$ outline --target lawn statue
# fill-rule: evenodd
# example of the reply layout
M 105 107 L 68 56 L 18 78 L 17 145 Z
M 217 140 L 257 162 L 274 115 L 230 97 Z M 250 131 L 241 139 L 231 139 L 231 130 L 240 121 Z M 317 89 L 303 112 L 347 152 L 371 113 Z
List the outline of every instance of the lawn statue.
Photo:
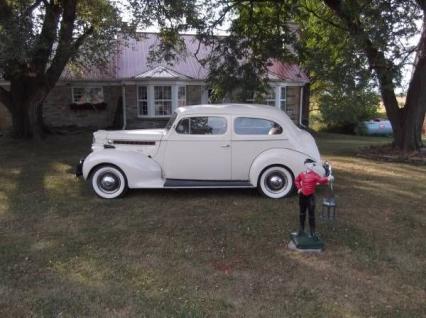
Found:
M 291 234 L 291 241 L 289 247 L 294 247 L 297 249 L 304 250 L 321 251 L 324 245 L 324 244 L 319 238 L 315 228 L 315 194 L 316 186 L 322 184 L 326 184 L 333 181 L 334 177 L 330 175 L 322 177 L 315 172 L 314 169 L 316 162 L 310 159 L 306 159 L 304 163 L 306 169 L 296 177 L 295 182 L 299 196 L 299 205 L 300 209 L 299 218 L 299 231 Z M 309 229 L 309 236 L 305 231 L 306 212 L 308 211 Z M 325 168 L 327 175 L 327 170 L 330 171 L 329 168 Z
M 334 222 L 336 219 L 336 202 L 334 194 L 333 186 L 333 182 L 332 179 L 329 183 L 330 189 L 327 194 L 323 199 L 323 203 L 320 215 L 320 219 L 323 221 L 330 221 Z M 331 167 L 327 161 L 323 165 L 326 171 L 326 176 L 328 176 L 332 175 L 332 172 Z

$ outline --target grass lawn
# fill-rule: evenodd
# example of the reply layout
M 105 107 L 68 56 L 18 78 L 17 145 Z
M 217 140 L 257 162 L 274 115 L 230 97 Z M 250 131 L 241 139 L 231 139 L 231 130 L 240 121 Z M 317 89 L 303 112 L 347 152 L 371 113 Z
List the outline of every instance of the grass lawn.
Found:
M 356 157 L 352 154 L 358 146 L 388 142 L 386 138 L 353 137 L 337 135 L 319 135 L 318 140 L 323 157 L 333 163 L 336 180 L 338 219 L 335 227 L 320 223 L 319 231 L 326 244 L 326 251 L 320 255 L 301 255 L 286 248 L 289 233 L 297 228 L 298 210 L 297 197 L 280 200 L 264 199 L 253 190 L 132 190 L 122 199 L 107 201 L 97 198 L 85 183 L 72 175 L 74 163 L 90 148 L 91 135 L 52 136 L 41 147 L 0 137 L 0 317 L 296 317 L 426 317 L 426 167 L 394 163 L 379 163 Z M 324 188 L 318 193 L 318 200 L 326 193 Z

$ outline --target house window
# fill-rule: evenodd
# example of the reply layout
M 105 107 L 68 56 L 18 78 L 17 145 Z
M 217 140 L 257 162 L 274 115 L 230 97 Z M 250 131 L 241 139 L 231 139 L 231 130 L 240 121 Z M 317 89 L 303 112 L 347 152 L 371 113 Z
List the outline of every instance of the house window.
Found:
M 138 116 L 147 116 L 148 114 L 148 99 L 147 86 L 139 86 L 138 89 Z
M 282 111 L 286 111 L 286 105 L 287 91 L 287 87 L 281 87 L 280 92 L 280 108 Z
M 171 86 L 154 86 L 154 97 L 155 115 L 158 116 L 164 116 L 171 115 L 172 111 L 172 90 Z
M 262 103 L 271 106 L 275 107 L 275 89 L 276 88 L 272 87 L 267 91 L 267 94 L 262 97 L 261 102 Z M 247 101 L 245 102 L 251 103 L 255 103 L 258 99 L 256 98 L 256 94 L 255 95 L 253 98 L 245 100 Z M 257 96 L 257 97 L 261 97 L 259 96 Z
M 101 87 L 73 87 L 72 90 L 72 97 L 73 103 L 78 104 L 87 104 L 85 103 L 95 104 L 104 103 L 103 88 Z

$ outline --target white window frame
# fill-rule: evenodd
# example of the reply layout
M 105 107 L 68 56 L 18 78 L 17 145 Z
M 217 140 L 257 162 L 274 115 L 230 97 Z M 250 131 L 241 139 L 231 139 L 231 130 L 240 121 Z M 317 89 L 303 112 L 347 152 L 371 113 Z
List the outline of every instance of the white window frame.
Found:
M 154 117 L 170 117 L 173 113 L 173 103 L 174 100 L 173 95 L 173 85 L 159 84 L 157 85 L 153 85 L 153 90 L 154 94 L 153 95 L 153 99 L 152 104 L 153 102 L 153 113 Z M 157 101 L 166 102 L 170 102 L 170 114 L 165 114 L 167 115 L 161 114 L 156 114 L 156 103 Z M 162 87 L 160 88 L 169 87 L 170 89 L 170 98 L 166 99 L 165 98 L 156 100 L 158 99 L 155 98 L 155 88 L 158 87 Z
M 279 93 L 279 90 L 277 91 L 277 87 L 275 86 L 271 86 L 270 88 L 270 92 L 273 92 L 273 96 L 269 98 L 264 99 L 265 103 L 265 105 L 271 106 L 272 107 L 276 107 L 277 99 L 277 92 Z M 254 95 L 253 98 L 249 99 L 246 99 L 246 102 L 250 103 L 254 103 L 255 101 Z M 271 102 L 273 102 L 273 105 L 269 104 L 267 104 Z
M 203 92 L 200 103 L 203 104 L 208 103 L 208 96 L 205 83 L 200 82 L 172 81 L 143 81 L 135 83 L 136 87 L 136 100 L 137 118 L 169 118 L 173 113 L 179 105 L 179 102 L 185 100 L 185 105 L 187 105 L 188 90 L 187 87 L 189 85 L 198 85 L 202 86 Z M 155 96 L 154 87 L 156 86 L 167 86 L 171 87 L 171 97 L 172 107 L 170 115 L 155 115 Z M 147 87 L 147 91 L 148 115 L 140 115 L 139 112 L 139 87 L 143 86 Z M 181 100 L 179 101 L 179 88 L 184 86 L 185 92 L 185 99 L 181 98 Z
M 71 90 L 71 94 L 72 102 L 73 104 L 77 104 L 79 103 L 75 101 L 75 95 L 76 95 L 74 91 L 76 89 L 84 89 L 82 90 L 89 89 L 100 89 L 100 90 L 102 94 L 102 103 L 106 101 L 105 100 L 103 86 L 96 86 L 92 85 L 88 86 L 83 86 L 83 85 L 81 86 L 73 86 Z
M 137 88 L 137 117 L 140 118 L 144 118 L 149 117 L 150 113 L 149 96 L 149 89 L 148 85 L 138 85 Z M 139 102 L 142 102 L 145 101 L 147 102 L 147 114 L 145 115 L 141 114 L 140 109 Z M 146 99 L 141 99 L 140 96 L 139 91 L 140 87 L 145 87 L 147 92 Z

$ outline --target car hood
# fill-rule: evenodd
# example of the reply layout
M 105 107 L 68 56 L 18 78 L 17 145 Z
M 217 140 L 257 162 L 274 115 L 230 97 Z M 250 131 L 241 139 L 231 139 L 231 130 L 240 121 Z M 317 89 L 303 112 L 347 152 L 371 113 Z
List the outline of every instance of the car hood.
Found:
M 143 129 L 139 130 L 128 130 L 106 131 L 106 139 L 119 140 L 143 141 L 158 141 L 162 139 L 166 132 L 166 129 Z
M 101 130 L 94 133 L 94 138 L 92 148 L 93 151 L 104 149 L 105 145 L 109 145 L 114 149 L 129 151 L 134 151 L 141 152 L 149 156 L 155 155 L 159 148 L 160 142 L 166 133 L 166 129 L 144 129 L 142 130 L 127 130 L 109 131 Z

